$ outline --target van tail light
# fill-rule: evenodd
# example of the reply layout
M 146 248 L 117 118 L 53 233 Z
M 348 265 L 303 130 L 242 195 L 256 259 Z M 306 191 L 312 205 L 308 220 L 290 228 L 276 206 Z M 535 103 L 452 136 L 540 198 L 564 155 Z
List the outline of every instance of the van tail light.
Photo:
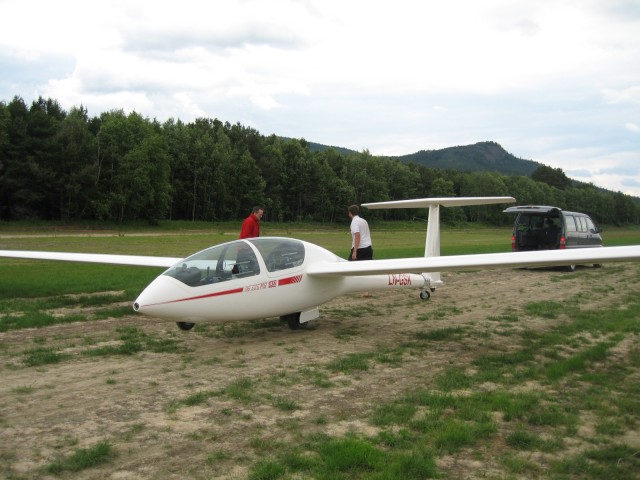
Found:
M 514 235 L 512 235 L 511 244 L 512 251 L 516 251 L 517 250 L 516 241 L 516 236 Z
M 559 245 L 559 249 L 565 249 L 566 247 L 566 239 L 563 235 L 560 239 Z

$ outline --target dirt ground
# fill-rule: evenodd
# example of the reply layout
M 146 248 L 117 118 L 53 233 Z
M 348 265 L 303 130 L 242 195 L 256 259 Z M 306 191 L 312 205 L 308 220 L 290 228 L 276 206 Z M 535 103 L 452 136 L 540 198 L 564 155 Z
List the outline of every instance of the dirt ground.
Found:
M 445 283 L 428 302 L 421 301 L 416 290 L 372 292 L 370 298 L 357 295 L 338 298 L 321 308 L 321 315 L 307 330 L 293 331 L 275 322 L 259 328 L 252 324 L 179 331 L 174 324 L 132 314 L 126 317 L 0 333 L 0 478 L 148 479 L 153 478 L 246 478 L 255 462 L 270 455 L 269 443 L 297 442 L 313 431 L 338 436 L 351 432 L 372 436 L 378 431 L 366 418 L 373 408 L 418 388 L 430 388 L 436 375 L 454 364 L 466 369 L 474 358 L 497 349 L 508 350 L 515 337 L 495 334 L 501 329 L 546 328 L 550 320 L 521 321 L 507 326 L 491 318 L 519 309 L 530 300 L 563 300 L 582 292 L 584 302 L 612 301 L 617 294 L 614 289 L 605 297 L 591 298 L 590 292 L 600 287 L 597 269 L 583 268 L 565 280 L 567 273 L 551 270 L 502 270 L 446 274 Z M 329 363 L 346 355 L 392 349 L 411 339 L 416 332 L 455 326 L 464 327 L 465 334 L 457 341 L 438 343 L 417 355 L 404 355 L 400 365 L 372 363 L 368 370 L 354 373 L 327 369 Z M 83 356 L 88 349 L 118 344 L 121 328 L 134 325 L 153 338 L 177 340 L 181 351 L 157 353 L 147 349 L 132 355 Z M 84 470 L 53 475 L 44 470 L 52 461 L 106 439 L 117 453 L 108 463 Z M 450 479 L 501 476 L 489 450 L 482 459 L 464 454 L 438 458 L 438 466 Z M 31 367 L 24 364 L 24 351 L 40 346 L 59 347 L 69 356 L 57 363 Z M 230 388 L 244 381 L 249 386 L 249 398 L 231 395 Z M 616 282 L 638 281 L 634 267 L 618 273 Z M 204 401 L 186 401 L 198 392 L 210 393 Z

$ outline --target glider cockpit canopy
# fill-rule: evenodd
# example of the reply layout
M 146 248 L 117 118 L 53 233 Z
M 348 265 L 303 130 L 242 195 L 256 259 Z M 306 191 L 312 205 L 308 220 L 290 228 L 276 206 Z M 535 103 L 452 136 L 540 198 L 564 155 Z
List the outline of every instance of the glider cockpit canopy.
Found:
M 266 237 L 235 241 L 215 246 L 197 253 L 179 262 L 164 273 L 192 287 L 204 285 L 257 275 L 261 273 L 263 268 L 270 273 L 301 266 L 305 258 L 305 247 L 303 242 L 294 239 Z

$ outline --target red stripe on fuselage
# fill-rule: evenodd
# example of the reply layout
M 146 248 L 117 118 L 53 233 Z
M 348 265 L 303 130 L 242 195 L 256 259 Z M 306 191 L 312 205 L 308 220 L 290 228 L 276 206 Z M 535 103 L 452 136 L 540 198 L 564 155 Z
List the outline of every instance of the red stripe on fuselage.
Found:
M 169 301 L 146 305 L 142 306 L 145 307 L 167 304 L 176 303 L 193 300 L 197 300 L 201 299 L 214 297 L 237 293 L 241 293 L 245 288 L 237 288 L 235 289 L 227 290 L 225 291 L 196 296 L 173 300 Z
M 302 275 L 297 275 L 297 276 L 285 278 L 278 281 L 278 286 L 280 286 L 298 283 L 302 281 Z

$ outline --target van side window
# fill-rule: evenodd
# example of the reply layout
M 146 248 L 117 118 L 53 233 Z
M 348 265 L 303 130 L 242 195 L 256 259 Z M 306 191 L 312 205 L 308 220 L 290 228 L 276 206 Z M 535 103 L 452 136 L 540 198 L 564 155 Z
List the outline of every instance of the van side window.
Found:
M 567 227 L 567 232 L 576 232 L 577 230 L 575 219 L 575 217 L 571 215 L 567 215 L 565 216 Z
M 595 232 L 596 230 L 596 228 L 594 224 L 590 218 L 588 217 L 585 218 L 587 225 L 588 232 Z
M 587 230 L 586 222 L 585 221 L 584 217 L 577 217 L 577 219 L 579 222 L 579 227 L 578 231 L 582 232 L 586 232 Z

